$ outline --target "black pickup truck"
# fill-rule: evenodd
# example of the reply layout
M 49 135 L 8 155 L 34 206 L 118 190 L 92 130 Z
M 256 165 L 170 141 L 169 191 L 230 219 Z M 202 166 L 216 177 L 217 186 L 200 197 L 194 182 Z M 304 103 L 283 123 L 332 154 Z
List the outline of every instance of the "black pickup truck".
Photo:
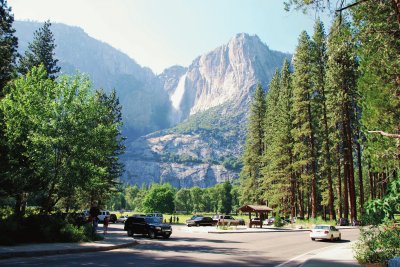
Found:
M 169 238 L 172 233 L 172 227 L 168 224 L 164 224 L 156 217 L 132 216 L 125 221 L 124 230 L 127 231 L 128 236 L 132 236 L 135 234 L 149 235 L 148 236 L 153 239 L 157 236 L 162 236 L 165 238 Z

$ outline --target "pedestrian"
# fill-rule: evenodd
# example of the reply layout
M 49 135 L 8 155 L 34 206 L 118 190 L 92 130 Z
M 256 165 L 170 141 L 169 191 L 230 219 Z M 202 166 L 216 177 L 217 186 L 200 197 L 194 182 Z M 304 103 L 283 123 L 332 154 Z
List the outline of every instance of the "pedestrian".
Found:
M 109 218 L 110 217 L 106 216 L 103 221 L 103 226 L 104 230 L 103 234 L 106 234 L 108 229 L 109 222 Z
M 176 219 L 178 225 L 179 223 L 179 217 L 177 215 Z
M 169 221 L 170 223 L 171 225 L 172 223 L 172 216 L 171 216 Z
M 92 228 L 92 236 L 94 237 L 95 234 L 98 226 L 98 217 L 96 217 L 100 214 L 100 210 L 97 206 L 97 203 L 94 203 L 92 207 L 90 208 L 89 213 L 91 218 Z
M 174 214 L 173 218 L 173 222 L 175 225 L 176 220 L 176 216 Z

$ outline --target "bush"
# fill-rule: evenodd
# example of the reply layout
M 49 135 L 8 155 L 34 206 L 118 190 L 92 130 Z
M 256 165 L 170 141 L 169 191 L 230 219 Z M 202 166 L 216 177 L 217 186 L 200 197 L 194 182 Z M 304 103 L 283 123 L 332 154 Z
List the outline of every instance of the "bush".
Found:
M 38 243 L 61 242 L 76 242 L 96 240 L 101 238 L 97 235 L 93 235 L 92 226 L 88 224 L 82 225 L 75 225 L 69 222 L 60 215 L 29 215 L 29 216 L 21 219 L 14 216 L 10 216 L 0 220 L 0 232 L 2 233 L 2 237 L 0 240 L 0 245 L 13 245 L 21 243 Z
M 386 264 L 388 260 L 397 256 L 400 256 L 400 227 L 392 222 L 388 221 L 383 224 L 379 226 L 372 226 L 367 228 L 361 229 L 360 236 L 354 247 L 355 257 L 359 263 L 363 264 L 370 263 L 379 263 Z
M 275 228 L 276 227 L 282 227 L 283 225 L 281 216 L 279 215 L 280 214 L 276 215 L 274 223 Z

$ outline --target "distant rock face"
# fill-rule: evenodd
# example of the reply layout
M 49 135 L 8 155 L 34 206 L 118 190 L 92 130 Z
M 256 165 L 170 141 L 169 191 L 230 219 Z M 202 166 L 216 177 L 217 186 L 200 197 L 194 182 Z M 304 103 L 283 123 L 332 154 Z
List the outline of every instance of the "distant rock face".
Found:
M 167 88 L 171 98 L 176 91 L 180 92 L 181 98 L 175 99 L 175 109 L 181 110 L 181 121 L 189 117 L 189 116 L 230 101 L 238 108 L 245 109 L 252 95 L 252 93 L 257 83 L 261 83 L 265 89 L 276 68 L 279 68 L 285 58 L 290 55 L 270 50 L 257 36 L 252 36 L 243 33 L 237 35 L 226 44 L 194 60 L 185 73 L 179 72 L 175 77 L 174 81 L 175 89 Z
M 211 149 L 210 145 L 197 136 L 183 134 L 169 133 L 156 133 L 138 139 L 133 142 L 130 147 L 130 154 L 127 154 L 125 162 L 126 168 L 126 180 L 133 184 L 145 184 L 167 182 L 178 188 L 184 187 L 186 188 L 195 186 L 208 187 L 227 180 L 231 181 L 238 178 L 237 173 L 228 169 L 220 164 L 212 163 L 211 159 L 226 152 L 222 148 L 222 152 L 215 148 Z M 204 158 L 211 162 L 203 162 Z
M 165 89 L 169 94 L 173 109 L 171 120 L 179 124 L 174 128 L 151 134 L 138 139 L 127 146 L 126 173 L 125 179 L 130 183 L 135 184 L 158 182 L 168 182 L 177 187 L 190 187 L 195 185 L 206 187 L 228 180 L 238 179 L 240 169 L 235 164 L 240 161 L 246 134 L 246 124 L 249 106 L 255 87 L 259 82 L 265 90 L 276 68 L 280 68 L 285 58 L 290 59 L 290 55 L 270 50 L 257 36 L 250 36 L 246 34 L 238 34 L 226 44 L 205 55 L 196 58 L 187 69 L 175 66 L 164 71 L 159 77 L 163 82 Z

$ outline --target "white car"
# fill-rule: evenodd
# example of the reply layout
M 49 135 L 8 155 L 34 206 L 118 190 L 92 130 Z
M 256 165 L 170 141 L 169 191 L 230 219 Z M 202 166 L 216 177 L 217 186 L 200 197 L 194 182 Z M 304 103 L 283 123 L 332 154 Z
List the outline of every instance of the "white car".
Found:
M 127 215 L 123 215 L 125 216 L 120 216 L 117 220 L 118 223 L 125 223 L 125 222 L 129 216 Z
M 341 235 L 340 231 L 333 226 L 329 225 L 317 225 L 312 229 L 310 231 L 310 236 L 311 240 L 320 239 L 328 239 L 332 241 L 337 240 L 341 240 Z

